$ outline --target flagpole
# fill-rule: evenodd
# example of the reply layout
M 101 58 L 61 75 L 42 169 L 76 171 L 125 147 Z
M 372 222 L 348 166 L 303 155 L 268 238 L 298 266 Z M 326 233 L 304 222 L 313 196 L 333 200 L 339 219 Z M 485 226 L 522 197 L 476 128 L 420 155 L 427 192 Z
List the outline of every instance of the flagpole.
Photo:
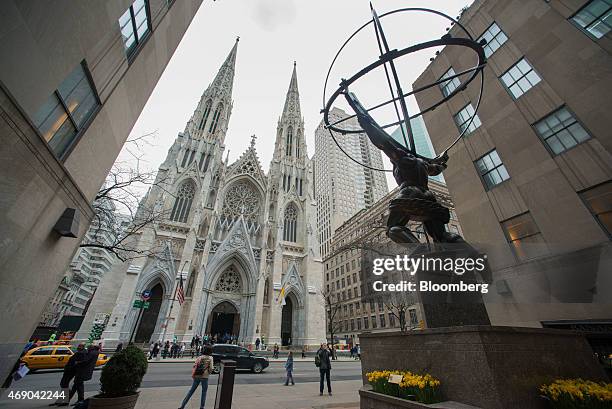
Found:
M 169 309 L 169 311 L 165 319 L 164 327 L 162 335 L 162 343 L 165 342 L 165 338 L 167 333 L 167 329 L 171 316 L 175 299 L 176 299 L 176 295 L 178 290 L 178 285 L 179 285 L 176 281 L 176 272 L 174 272 L 174 280 L 175 282 L 174 287 L 174 291 Z M 182 274 L 182 271 L 188 261 L 185 261 L 184 265 L 183 263 L 183 268 L 181 269 L 180 274 Z M 173 262 L 172 265 L 174 265 Z

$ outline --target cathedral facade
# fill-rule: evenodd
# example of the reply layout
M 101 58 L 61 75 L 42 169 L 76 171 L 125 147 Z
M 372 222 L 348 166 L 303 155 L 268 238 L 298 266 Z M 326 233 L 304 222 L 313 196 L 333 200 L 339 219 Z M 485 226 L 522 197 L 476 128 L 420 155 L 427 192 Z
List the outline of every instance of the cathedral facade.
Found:
M 179 133 L 158 173 L 160 184 L 152 187 L 140 205 L 164 210 L 167 218 L 142 232 L 138 238 L 138 248 L 145 249 L 156 245 L 163 250 L 154 256 L 134 259 L 126 266 L 122 284 L 102 337 L 107 345 L 131 340 L 141 343 L 176 339 L 187 343 L 196 335 L 209 334 L 232 335 L 247 345 L 259 338 L 267 344 L 292 345 L 316 345 L 325 339 L 324 301 L 320 293 L 323 282 L 323 272 L 315 224 L 316 205 L 313 190 L 313 166 L 307 155 L 295 64 L 282 113 L 278 123 L 273 157 L 267 175 L 263 171 L 257 155 L 254 136 L 245 152 L 232 164 L 223 159 L 224 143 L 232 108 L 232 92 L 238 39 L 213 81 L 205 91 L 184 131 Z M 150 291 L 148 308 L 142 310 L 132 307 L 146 289 Z M 176 295 L 181 286 L 185 301 L 180 304 Z

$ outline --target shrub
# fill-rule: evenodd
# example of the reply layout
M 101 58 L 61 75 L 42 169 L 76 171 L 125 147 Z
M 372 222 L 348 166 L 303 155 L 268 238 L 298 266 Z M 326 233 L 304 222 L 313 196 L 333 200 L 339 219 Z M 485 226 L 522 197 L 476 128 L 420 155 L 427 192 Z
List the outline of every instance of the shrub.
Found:
M 580 379 L 559 379 L 548 385 L 541 385 L 540 391 L 546 399 L 550 400 L 551 406 L 555 409 L 612 409 L 612 384 L 597 383 Z
M 140 386 L 143 378 L 147 370 L 147 360 L 145 354 L 140 348 L 133 346 L 129 346 L 112 356 L 102 370 L 100 381 L 101 385 L 101 397 L 108 398 L 126 396 L 135 393 Z

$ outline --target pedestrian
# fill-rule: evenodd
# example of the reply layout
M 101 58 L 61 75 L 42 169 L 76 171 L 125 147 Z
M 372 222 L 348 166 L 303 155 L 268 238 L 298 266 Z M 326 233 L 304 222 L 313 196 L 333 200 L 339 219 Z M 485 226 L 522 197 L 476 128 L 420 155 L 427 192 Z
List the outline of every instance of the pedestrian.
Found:
M 86 359 L 87 355 L 83 344 L 79 344 L 75 353 L 71 356 L 66 364 L 63 369 L 63 374 L 60 383 L 61 393 L 60 395 L 54 404 L 56 406 L 69 406 L 70 397 L 70 390 L 69 385 L 71 380 L 75 377 L 76 373 L 76 364 Z
M 153 358 L 157 358 L 158 355 L 160 350 L 160 342 L 156 342 L 153 347 Z
M 116 353 L 120 352 L 123 348 L 123 344 L 121 343 L 119 343 L 116 348 L 115 353 Z
M 275 343 L 273 350 L 273 358 L 277 359 L 279 356 L 279 347 L 277 343 Z
M 182 358 L 185 351 L 186 346 L 185 343 L 182 343 L 180 349 L 179 353 L 179 357 Z
M 208 346 L 204 346 L 202 355 L 196 359 L 192 371 L 192 376 L 193 382 L 191 387 L 184 399 L 179 409 L 184 409 L 193 394 L 200 384 L 202 387 L 202 391 L 200 405 L 200 409 L 204 409 L 208 385 L 208 378 L 214 367 L 214 361 L 212 357 L 212 347 Z
M 359 344 L 357 344 L 356 348 L 357 352 L 357 356 L 356 359 L 361 360 L 361 349 Z
M 87 350 L 86 356 L 82 360 L 75 363 L 75 373 L 74 382 L 69 394 L 69 401 L 76 392 L 77 394 L 77 405 L 83 404 L 84 398 L 84 382 L 92 379 L 93 372 L 97 362 L 99 353 L 99 347 L 94 345 L 90 345 Z
M 306 345 L 302 346 L 301 355 L 302 358 L 306 358 L 306 346 L 304 346 Z
M 168 356 L 170 348 L 170 341 L 167 340 L 164 345 L 162 356 L 164 359 Z
M 256 351 L 257 350 L 259 350 L 261 340 L 260 342 L 260 338 L 257 338 L 255 342 Z
M 320 396 L 324 395 L 323 394 L 324 386 L 324 380 L 326 377 L 327 383 L 327 388 L 329 396 L 332 395 L 330 375 L 331 367 L 331 362 L 330 358 L 331 354 L 326 343 L 322 343 L 319 350 L 317 352 L 315 359 L 315 365 L 319 367 L 320 377 Z
M 350 350 L 350 358 L 354 358 L 355 353 L 354 348 L 354 346 L 351 345 Z
M 295 385 L 294 380 L 292 375 L 293 369 L 293 356 L 291 351 L 289 351 L 286 363 L 285 362 L 286 376 L 286 380 L 284 385 L 288 387 L 289 381 L 290 379 L 291 381 L 292 386 Z

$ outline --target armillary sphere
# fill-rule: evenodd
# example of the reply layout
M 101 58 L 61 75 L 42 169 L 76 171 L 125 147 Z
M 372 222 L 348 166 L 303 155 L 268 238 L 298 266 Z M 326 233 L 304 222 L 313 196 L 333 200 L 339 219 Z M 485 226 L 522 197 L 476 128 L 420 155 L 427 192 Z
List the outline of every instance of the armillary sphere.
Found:
M 469 84 L 479 75 L 479 92 L 474 113 L 466 123 L 463 129 L 442 154 L 444 154 L 458 142 L 468 130 L 474 119 L 480 105 L 484 82 L 483 71 L 486 64 L 486 58 L 483 47 L 486 41 L 477 42 L 465 27 L 455 19 L 439 11 L 425 8 L 402 8 L 387 12 L 379 16 L 370 3 L 372 18 L 350 35 L 337 52 L 329 68 L 326 78 L 323 93 L 323 112 L 325 126 L 339 149 L 350 159 L 364 167 L 378 171 L 391 171 L 391 170 L 372 167 L 350 156 L 342 147 L 333 132 L 341 134 L 361 133 L 361 130 L 343 128 L 342 123 L 357 116 L 351 115 L 330 123 L 329 113 L 338 97 L 348 92 L 348 87 L 376 68 L 383 66 L 391 95 L 391 99 L 366 109 L 372 111 L 390 104 L 394 105 L 397 121 L 381 125 L 383 129 L 400 125 L 405 145 L 416 156 L 429 159 L 416 152 L 410 120 L 433 110 L 467 88 Z M 408 92 L 403 92 L 394 61 L 399 58 L 418 51 L 441 46 L 454 46 L 463 47 L 474 52 L 476 64 L 468 69 L 412 90 Z M 447 19 L 450 23 L 458 26 L 465 37 L 455 37 L 447 33 L 440 38 L 409 46 L 400 50 L 396 49 L 389 49 L 388 43 L 381 22 L 386 16 L 407 12 L 430 13 Z M 365 67 L 347 79 L 342 79 L 338 88 L 326 99 L 328 84 L 333 67 L 344 49 L 353 39 L 356 35 L 370 25 L 373 26 L 380 53 L 378 59 Z M 469 74 L 468 78 L 457 88 L 437 102 L 415 114 L 409 114 L 405 98 L 458 77 Z

